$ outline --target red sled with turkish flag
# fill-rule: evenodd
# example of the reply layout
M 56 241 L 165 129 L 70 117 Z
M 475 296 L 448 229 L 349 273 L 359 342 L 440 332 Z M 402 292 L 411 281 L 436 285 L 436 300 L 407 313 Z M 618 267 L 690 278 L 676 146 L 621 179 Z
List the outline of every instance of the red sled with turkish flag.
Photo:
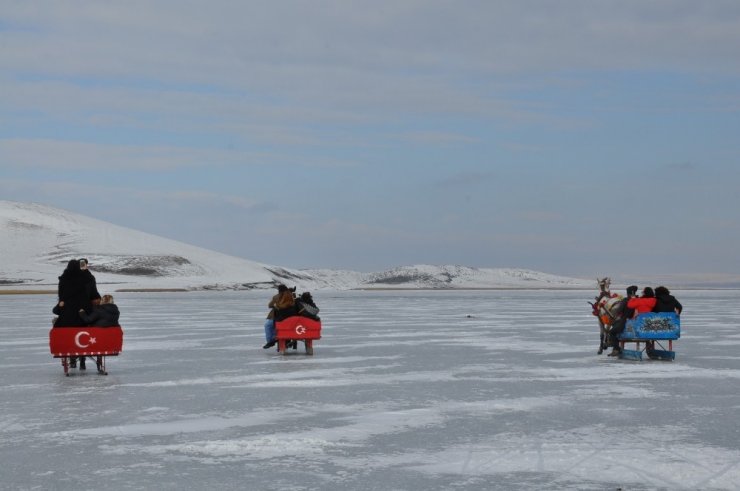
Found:
M 78 357 L 80 361 L 80 370 L 84 369 L 84 360 L 88 357 L 95 357 L 98 373 L 106 375 L 105 360 L 106 356 L 118 356 L 122 349 L 123 341 L 123 332 L 120 326 L 113 327 L 60 327 L 52 328 L 49 333 L 50 351 L 54 358 L 60 358 L 63 366 L 65 375 L 69 376 L 69 367 L 75 368 Z
M 304 341 L 307 356 L 308 355 L 313 355 L 313 340 L 321 339 L 321 321 L 302 316 L 292 316 L 275 322 L 276 334 L 276 338 L 278 342 L 278 349 L 283 355 L 287 355 L 287 346 L 297 350 L 297 341 Z

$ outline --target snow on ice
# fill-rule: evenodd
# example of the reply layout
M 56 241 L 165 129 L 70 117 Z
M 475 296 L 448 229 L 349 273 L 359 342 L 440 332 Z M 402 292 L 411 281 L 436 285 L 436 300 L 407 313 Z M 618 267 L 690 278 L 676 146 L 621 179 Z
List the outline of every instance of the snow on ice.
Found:
M 68 378 L 47 350 L 53 295 L 0 296 L 0 355 L 2 390 L 0 405 L 1 489 L 256 489 L 260 490 L 383 489 L 737 489 L 740 479 L 740 356 L 740 304 L 737 291 L 676 291 L 685 308 L 682 338 L 675 343 L 678 358 L 673 362 L 628 362 L 597 355 L 598 331 L 587 303 L 593 291 L 498 291 L 450 292 L 323 292 L 315 297 L 322 310 L 324 330 L 311 358 L 300 350 L 285 357 L 262 348 L 267 292 L 118 293 L 124 331 L 124 352 L 108 361 L 109 376 L 75 371 Z

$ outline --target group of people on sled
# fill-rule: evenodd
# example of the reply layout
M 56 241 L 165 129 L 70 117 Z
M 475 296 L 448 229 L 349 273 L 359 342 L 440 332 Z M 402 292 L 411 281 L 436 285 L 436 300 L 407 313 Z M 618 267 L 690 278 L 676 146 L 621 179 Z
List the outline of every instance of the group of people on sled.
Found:
M 107 294 L 102 296 L 98 291 L 95 276 L 89 271 L 87 258 L 69 260 L 65 270 L 59 278 L 58 289 L 58 301 L 52 310 L 55 315 L 53 322 L 53 328 L 90 326 L 97 327 L 110 327 L 119 325 L 120 312 L 112 296 Z M 80 370 L 85 370 L 85 357 L 79 356 Z M 70 366 L 74 368 L 78 365 L 76 357 L 71 357 Z M 98 365 L 101 361 L 98 356 Z
M 317 320 L 321 319 L 318 317 L 319 309 L 315 303 L 310 292 L 305 292 L 300 295 L 296 295 L 296 287 L 290 288 L 283 284 L 277 285 L 278 293 L 273 296 L 268 304 L 269 311 L 264 324 L 266 343 L 262 349 L 269 349 L 277 344 L 275 323 L 292 316 L 301 316 Z M 297 341 L 293 340 L 291 344 L 295 347 Z
M 619 356 L 621 350 L 619 342 L 619 337 L 625 329 L 627 320 L 639 314 L 655 312 L 672 312 L 680 315 L 683 309 L 682 305 L 670 292 L 665 286 L 659 286 L 654 289 L 650 287 L 646 287 L 642 290 L 641 295 L 637 294 L 638 286 L 633 285 L 626 288 L 626 297 L 622 298 L 611 311 L 610 315 L 613 316 L 608 335 L 606 348 L 611 346 L 612 350 L 607 356 Z M 647 341 L 647 351 L 653 350 L 652 342 Z M 595 307 L 594 315 L 599 315 Z M 597 304 L 600 299 L 597 296 Z

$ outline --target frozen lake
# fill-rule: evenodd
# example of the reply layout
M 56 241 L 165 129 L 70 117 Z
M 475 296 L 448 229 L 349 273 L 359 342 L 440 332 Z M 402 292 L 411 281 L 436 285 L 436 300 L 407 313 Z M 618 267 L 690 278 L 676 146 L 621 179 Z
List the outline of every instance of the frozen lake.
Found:
M 264 340 L 262 324 L 271 292 L 116 294 L 125 334 L 122 356 L 108 359 L 108 377 L 90 370 L 64 378 L 61 364 L 48 353 L 48 335 L 54 298 L 46 295 L 0 296 L 0 383 L 0 489 L 213 489 L 297 490 L 320 489 L 364 490 L 493 489 L 739 489 L 740 481 L 740 291 L 676 291 L 685 308 L 675 362 L 629 362 L 597 355 L 598 328 L 587 304 L 597 291 L 469 291 L 455 292 L 315 292 L 325 329 L 310 358 L 301 349 L 287 358 L 261 348 Z

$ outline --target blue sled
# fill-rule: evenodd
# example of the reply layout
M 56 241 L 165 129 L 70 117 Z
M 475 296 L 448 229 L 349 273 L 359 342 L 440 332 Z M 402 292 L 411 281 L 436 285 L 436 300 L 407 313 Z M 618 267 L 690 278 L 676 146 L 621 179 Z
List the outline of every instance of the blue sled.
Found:
M 625 329 L 620 336 L 620 340 L 675 340 L 680 338 L 680 317 L 674 313 L 648 313 L 638 315 L 633 319 L 629 319 L 626 323 Z
M 619 359 L 625 359 L 637 361 L 642 361 L 642 350 L 636 350 L 622 349 L 619 355 Z
M 674 313 L 648 313 L 639 315 L 627 321 L 625 329 L 619 338 L 621 348 L 620 358 L 638 361 L 642 361 L 642 353 L 645 351 L 650 359 L 675 361 L 675 353 L 672 349 L 672 341 L 680 338 L 680 317 Z M 658 341 L 669 341 L 669 349 L 655 349 L 647 350 L 648 341 L 653 342 L 663 348 Z M 638 349 L 632 350 L 624 348 L 625 343 L 636 343 Z M 640 350 L 640 343 L 645 343 L 645 350 Z

